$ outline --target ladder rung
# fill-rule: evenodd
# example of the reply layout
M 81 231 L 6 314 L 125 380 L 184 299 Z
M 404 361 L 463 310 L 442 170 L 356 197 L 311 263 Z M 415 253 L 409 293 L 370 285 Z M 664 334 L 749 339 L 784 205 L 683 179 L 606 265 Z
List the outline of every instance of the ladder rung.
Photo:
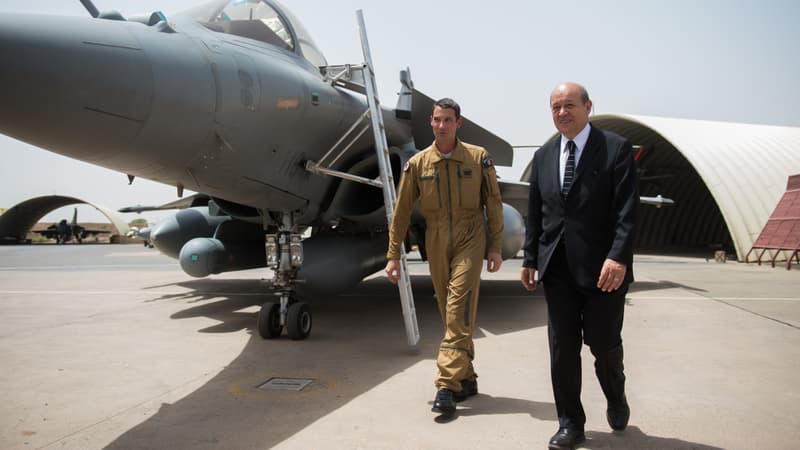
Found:
M 318 164 L 312 161 L 307 161 L 306 165 L 306 169 L 314 173 L 320 173 L 352 181 L 370 185 L 376 187 L 382 188 L 384 184 L 380 181 L 359 176 L 348 173 L 322 167 Z

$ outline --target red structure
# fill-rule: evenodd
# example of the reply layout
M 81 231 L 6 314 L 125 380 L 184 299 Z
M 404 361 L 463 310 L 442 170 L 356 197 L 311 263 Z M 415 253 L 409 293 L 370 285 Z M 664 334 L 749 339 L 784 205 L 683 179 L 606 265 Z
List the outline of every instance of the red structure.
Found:
M 755 250 L 761 250 L 757 259 L 759 266 L 765 252 L 770 251 L 772 257 L 771 262 L 774 268 L 777 256 L 789 250 L 791 254 L 787 257 L 786 269 L 790 271 L 793 258 L 800 263 L 800 173 L 789 177 L 786 190 L 762 231 L 745 258 L 745 262 L 749 262 L 749 256 Z

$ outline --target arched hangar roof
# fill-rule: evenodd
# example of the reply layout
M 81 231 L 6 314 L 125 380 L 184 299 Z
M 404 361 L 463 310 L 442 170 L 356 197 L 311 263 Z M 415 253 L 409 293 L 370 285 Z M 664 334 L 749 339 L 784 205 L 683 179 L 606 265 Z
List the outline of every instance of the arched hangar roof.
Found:
M 743 259 L 764 226 L 785 190 L 789 175 L 800 173 L 800 128 L 619 114 L 604 114 L 591 117 L 591 122 L 597 126 L 620 134 L 642 148 L 637 150 L 641 195 L 661 195 L 675 200 L 675 206 L 667 208 L 642 207 L 642 228 L 637 245 L 641 248 L 691 248 L 702 250 L 717 247 L 735 250 L 739 260 Z
M 71 196 L 49 195 L 26 200 L 12 207 L 0 216 L 0 240 L 7 242 L 23 242 L 27 234 L 40 219 L 52 211 L 61 207 L 73 204 L 87 204 L 93 207 L 107 217 L 119 235 L 125 235 L 129 228 L 125 219 L 119 214 L 114 211 L 91 202 Z

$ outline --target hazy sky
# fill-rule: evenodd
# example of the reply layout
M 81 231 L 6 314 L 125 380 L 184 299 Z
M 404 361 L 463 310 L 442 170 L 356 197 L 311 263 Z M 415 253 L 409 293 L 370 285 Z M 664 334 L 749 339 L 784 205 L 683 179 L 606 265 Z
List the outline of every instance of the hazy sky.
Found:
M 673 0 L 668 2 L 637 0 L 546 2 L 537 1 L 407 0 L 283 0 L 284 4 L 303 22 L 331 64 L 360 63 L 362 59 L 354 11 L 363 9 L 382 103 L 393 106 L 399 86 L 398 71 L 409 66 L 416 88 L 435 98 L 450 96 L 461 102 L 463 114 L 515 145 L 542 144 L 554 131 L 548 110 L 549 93 L 560 81 L 575 80 L 587 86 L 597 113 L 619 113 L 792 126 L 800 126 L 800 57 L 800 2 L 791 0 Z M 8 208 L 33 196 L 57 193 L 85 198 L 113 209 L 132 204 L 159 204 L 176 198 L 175 188 L 138 179 L 129 187 L 125 175 L 76 161 L 0 136 L 0 207 Z M 0 13 L 17 12 L 89 16 L 78 0 L 0 0 Z M 117 9 L 127 16 L 159 10 L 169 14 L 203 2 L 182 0 L 94 0 L 99 10 Z M 71 208 L 48 215 L 48 220 L 71 216 Z M 94 220 L 101 216 L 80 208 L 81 220 Z M 527 163 L 531 153 L 520 151 L 515 166 Z M 151 221 L 159 214 L 144 214 Z

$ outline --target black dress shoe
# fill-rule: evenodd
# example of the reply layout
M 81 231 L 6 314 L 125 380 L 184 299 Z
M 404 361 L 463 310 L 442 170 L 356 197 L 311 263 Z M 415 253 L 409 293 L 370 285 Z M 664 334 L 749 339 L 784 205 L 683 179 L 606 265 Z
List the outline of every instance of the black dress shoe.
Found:
M 447 415 L 453 414 L 456 410 L 456 403 L 453 397 L 453 391 L 446 389 L 441 389 L 437 392 L 431 411 Z
M 556 434 L 551 437 L 548 445 L 548 449 L 553 450 L 574 450 L 575 446 L 585 441 L 585 436 L 584 431 L 566 427 L 561 427 Z
M 630 409 L 625 397 L 623 396 L 622 402 L 615 405 L 609 404 L 607 411 L 607 419 L 610 426 L 613 430 L 620 431 L 624 430 L 627 426 L 630 415 Z
M 469 397 L 474 396 L 478 394 L 478 387 L 476 378 L 469 380 L 462 380 L 460 384 L 462 388 L 460 392 L 454 392 L 453 395 L 455 402 L 461 402 L 465 400 Z

